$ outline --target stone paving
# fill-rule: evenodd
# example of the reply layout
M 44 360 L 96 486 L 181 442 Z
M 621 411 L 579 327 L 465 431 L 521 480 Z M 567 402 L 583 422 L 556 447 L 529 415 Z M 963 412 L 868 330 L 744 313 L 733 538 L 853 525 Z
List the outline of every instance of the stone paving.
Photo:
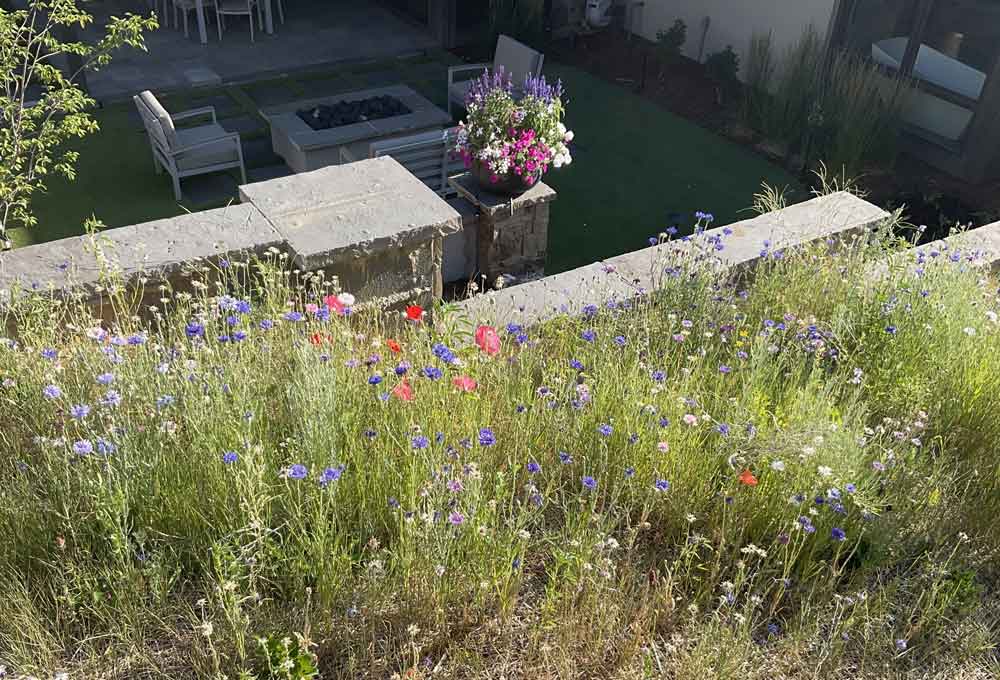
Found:
M 146 35 L 148 51 L 122 50 L 107 67 L 88 75 L 87 83 L 90 94 L 103 103 L 125 99 L 145 89 L 161 92 L 196 87 L 211 87 L 261 78 L 264 74 L 277 75 L 298 72 L 305 68 L 334 63 L 384 59 L 406 54 L 414 54 L 436 48 L 437 44 L 427 30 L 400 17 L 374 2 L 351 0 L 297 0 L 285 4 L 285 23 L 281 24 L 274 10 L 274 34 L 255 33 L 255 41 L 251 44 L 245 18 L 233 17 L 227 20 L 227 28 L 220 43 L 211 3 L 205 0 L 208 44 L 200 44 L 194 11 L 188 17 L 190 35 L 186 38 L 181 29 L 174 27 L 172 11 L 169 25 Z M 94 25 L 81 32 L 84 40 L 93 40 L 98 34 L 96 26 L 102 26 L 110 15 L 121 15 L 125 12 L 149 12 L 147 3 L 125 0 L 106 0 L 98 5 L 87 7 L 95 16 Z M 370 86 L 388 84 L 377 76 L 367 81 Z

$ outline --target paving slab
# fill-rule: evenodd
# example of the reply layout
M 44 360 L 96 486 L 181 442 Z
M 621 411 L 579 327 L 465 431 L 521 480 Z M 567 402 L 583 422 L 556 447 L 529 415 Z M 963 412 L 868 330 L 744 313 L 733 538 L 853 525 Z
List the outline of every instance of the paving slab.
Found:
M 184 202 L 192 207 L 217 206 L 238 198 L 238 183 L 227 171 L 195 176 L 182 179 L 181 184 Z
M 244 115 L 230 118 L 219 119 L 219 124 L 229 132 L 235 132 L 241 135 L 251 135 L 266 131 L 267 125 L 258 117 L 251 115 Z

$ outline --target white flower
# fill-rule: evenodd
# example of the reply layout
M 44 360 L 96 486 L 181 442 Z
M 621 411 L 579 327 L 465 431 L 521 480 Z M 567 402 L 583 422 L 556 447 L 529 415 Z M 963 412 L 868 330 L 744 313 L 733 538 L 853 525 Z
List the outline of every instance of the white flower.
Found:
M 817 471 L 820 475 L 824 477 L 829 477 L 833 475 L 833 471 L 830 467 L 826 466 L 818 466 Z
M 780 460 L 775 460 L 771 462 L 770 467 L 774 470 L 779 472 L 784 471 L 786 467 L 784 462 Z
M 337 297 L 338 302 L 339 302 L 346 307 L 350 307 L 354 305 L 356 300 L 354 296 L 346 292 L 341 292 Z
M 568 143 L 572 141 L 573 140 L 575 135 L 573 131 L 568 131 L 564 134 L 563 138 L 564 142 Z
M 967 327 L 963 329 L 964 333 L 969 336 L 974 336 L 976 333 L 976 329 L 973 327 Z

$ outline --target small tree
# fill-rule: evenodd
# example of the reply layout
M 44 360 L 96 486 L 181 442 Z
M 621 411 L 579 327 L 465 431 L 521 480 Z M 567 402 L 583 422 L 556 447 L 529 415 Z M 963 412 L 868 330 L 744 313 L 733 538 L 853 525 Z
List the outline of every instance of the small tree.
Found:
M 108 64 L 114 51 L 124 46 L 145 49 L 143 31 L 157 28 L 155 16 L 144 17 L 128 14 L 123 18 L 113 17 L 106 26 L 102 37 L 94 44 L 72 40 L 72 29 L 86 27 L 94 18 L 76 5 L 76 0 L 29 0 L 25 9 L 6 10 L 0 7 L 0 251 L 12 247 L 7 232 L 14 225 L 32 226 L 36 221 L 30 208 L 33 194 L 45 190 L 47 176 L 57 174 L 73 180 L 78 153 L 66 147 L 67 140 L 84 137 L 98 130 L 98 125 L 88 112 L 96 103 L 78 86 L 85 73 Z M 60 69 L 59 60 L 68 64 Z

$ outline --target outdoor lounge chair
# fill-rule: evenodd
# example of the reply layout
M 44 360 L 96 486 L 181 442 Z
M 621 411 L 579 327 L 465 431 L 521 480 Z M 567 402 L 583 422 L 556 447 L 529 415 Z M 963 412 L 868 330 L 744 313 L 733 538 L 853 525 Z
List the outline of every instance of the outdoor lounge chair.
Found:
M 147 90 L 133 97 L 150 141 L 156 173 L 166 170 L 172 179 L 175 197 L 179 202 L 181 198 L 180 178 L 235 168 L 239 168 L 243 184 L 247 182 L 240 140 L 238 133 L 230 133 L 218 124 L 214 107 L 204 107 L 172 115 L 167 112 L 152 93 Z M 212 123 L 186 128 L 176 128 L 175 122 L 210 115 Z
M 438 130 L 401 137 L 380 140 L 370 143 L 368 150 L 368 158 L 391 156 L 412 174 L 441 196 L 447 198 L 456 194 L 448 182 L 449 176 L 464 172 L 464 165 L 454 152 L 457 127 L 444 130 Z M 352 162 L 360 159 L 355 157 L 347 147 L 341 147 L 340 154 L 342 163 Z
M 504 72 L 512 78 L 515 88 L 520 86 L 527 75 L 539 76 L 541 72 L 544 58 L 543 54 L 505 35 L 498 37 L 493 63 L 472 64 L 448 67 L 448 113 L 452 114 L 452 103 L 463 105 L 472 79 L 456 80 L 454 75 L 472 71 L 477 78 L 487 67 L 496 70 L 502 66 Z

